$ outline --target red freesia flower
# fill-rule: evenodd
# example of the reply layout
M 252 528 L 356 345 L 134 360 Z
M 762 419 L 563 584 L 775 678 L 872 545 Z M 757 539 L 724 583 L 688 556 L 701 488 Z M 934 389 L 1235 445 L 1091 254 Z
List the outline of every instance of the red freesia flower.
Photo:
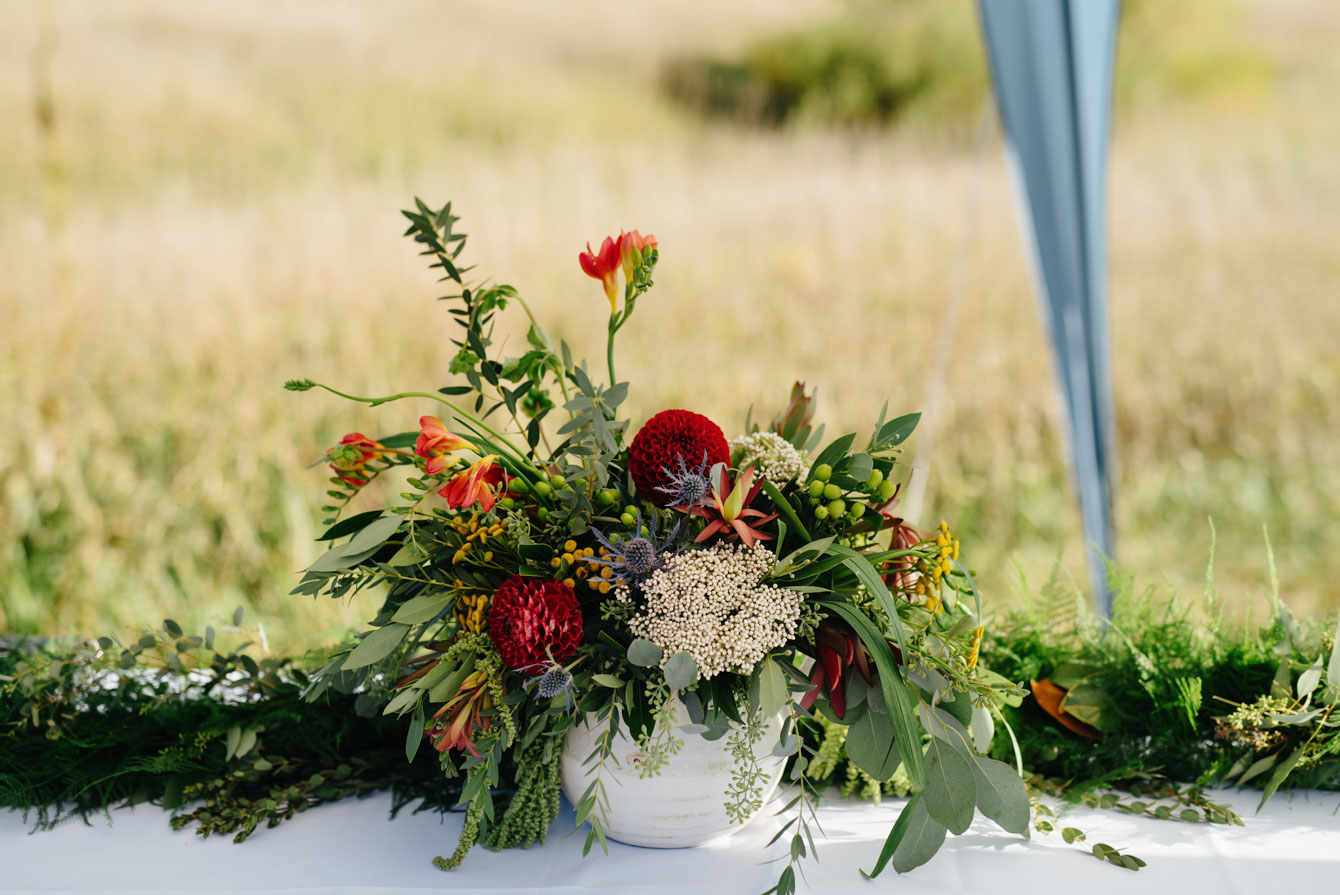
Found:
M 618 242 L 622 266 L 626 281 L 631 282 L 636 268 L 643 261 L 646 250 L 659 247 L 655 236 L 650 234 L 644 237 L 636 230 L 625 232 L 621 230 Z
M 656 414 L 640 429 L 630 445 L 628 465 L 639 495 L 660 507 L 666 507 L 674 498 L 670 488 L 672 475 L 680 470 L 681 461 L 688 469 L 698 469 L 706 458 L 708 468 L 718 463 L 729 463 L 729 447 L 722 429 L 705 416 L 685 410 L 671 409 Z
M 475 671 L 465 678 L 457 692 L 434 716 L 435 722 L 425 732 L 439 753 L 454 748 L 465 750 L 475 757 L 480 757 L 471 738 L 475 730 L 489 730 L 492 718 L 484 712 L 493 706 L 492 696 L 487 686 L 487 677 L 483 672 Z
M 474 463 L 466 470 L 456 476 L 437 492 L 447 500 L 449 506 L 456 509 L 468 507 L 478 502 L 484 512 L 490 511 L 496 503 L 495 488 L 505 485 L 506 477 L 502 467 L 498 464 L 496 455 L 487 455 Z
M 383 446 L 362 433 L 354 432 L 345 435 L 339 444 L 327 451 L 327 456 L 330 460 L 330 466 L 338 478 L 355 487 L 361 487 L 368 482 L 365 470 L 365 464 L 387 450 Z
M 617 275 L 623 260 L 620 245 L 622 235 L 619 242 L 607 236 L 601 246 L 599 252 L 593 252 L 588 241 L 586 251 L 579 254 L 579 261 L 583 271 L 590 277 L 601 280 L 611 305 L 611 316 L 617 312 Z
M 727 541 L 738 537 L 751 549 L 757 540 L 768 540 L 772 538 L 755 528 L 778 517 L 776 513 L 768 514 L 749 507 L 762 488 L 762 481 L 754 482 L 754 467 L 750 466 L 740 475 L 735 483 L 731 483 L 725 471 L 720 474 L 719 481 L 713 484 L 711 496 L 704 504 L 692 507 L 689 514 L 703 517 L 708 523 L 694 540 L 700 543 L 717 534 L 722 534 Z
M 450 467 L 454 461 L 449 453 L 463 449 L 472 449 L 474 446 L 463 438 L 448 431 L 442 421 L 437 417 L 424 415 L 420 420 L 421 430 L 415 444 L 415 452 L 420 456 L 427 459 L 426 472 L 430 475 L 435 475 Z
M 573 589 L 560 582 L 525 576 L 514 576 L 503 583 L 492 599 L 488 615 L 488 632 L 506 666 L 515 670 L 526 670 L 540 665 L 561 664 L 571 656 L 580 642 L 582 634 L 582 618 Z

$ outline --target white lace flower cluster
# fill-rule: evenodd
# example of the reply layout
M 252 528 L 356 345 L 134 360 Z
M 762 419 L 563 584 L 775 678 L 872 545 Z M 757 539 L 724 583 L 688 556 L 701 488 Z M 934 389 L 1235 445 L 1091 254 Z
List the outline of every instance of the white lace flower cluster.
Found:
M 779 486 L 788 483 L 800 474 L 802 467 L 802 457 L 793 445 L 775 432 L 761 431 L 733 439 L 730 443 L 732 455 L 738 457 L 736 467 L 742 470 L 752 464 L 758 474 Z
M 773 566 L 773 553 L 761 544 L 749 549 L 741 545 L 718 544 L 710 548 L 681 553 L 670 567 L 654 573 L 640 586 L 645 605 L 628 623 L 633 634 L 656 643 L 667 658 L 682 650 L 693 655 L 701 678 L 710 678 L 723 671 L 749 672 L 770 650 L 782 646 L 795 635 L 800 612 L 800 594 L 793 590 L 761 583 Z

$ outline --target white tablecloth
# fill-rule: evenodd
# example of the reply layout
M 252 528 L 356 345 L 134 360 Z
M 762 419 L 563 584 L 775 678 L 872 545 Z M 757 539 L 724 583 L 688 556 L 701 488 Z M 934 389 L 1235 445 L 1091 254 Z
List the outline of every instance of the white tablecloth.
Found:
M 754 895 L 774 884 L 785 840 L 764 851 L 777 822 L 766 816 L 728 840 L 695 850 L 653 850 L 611 843 L 609 854 L 581 858 L 582 834 L 571 836 L 574 815 L 566 805 L 545 846 L 495 853 L 477 846 L 458 870 L 443 873 L 430 865 L 431 857 L 452 852 L 461 823 L 460 815 L 408 814 L 388 822 L 389 795 L 316 808 L 272 830 L 261 829 L 244 845 L 169 829 L 166 813 L 149 805 L 117 811 L 86 826 L 76 819 L 50 832 L 32 833 L 17 812 L 0 813 L 0 891 L 8 893 L 206 892 L 257 895 L 322 892 L 365 895 L 447 890 L 508 895 L 539 893 L 633 895 L 691 892 L 695 895 Z M 870 868 L 901 803 L 895 800 L 880 806 L 826 800 L 820 811 L 819 863 L 809 861 L 800 891 L 829 895 L 867 892 L 1095 895 L 1107 893 L 1249 895 L 1338 891 L 1340 880 L 1340 794 L 1315 792 L 1278 795 L 1260 816 L 1252 814 L 1258 793 L 1222 794 L 1248 822 L 1245 828 L 1151 820 L 1118 813 L 1074 809 L 1064 819 L 1100 841 L 1142 857 L 1150 866 L 1135 873 L 1111 866 L 1053 835 L 1022 840 L 979 818 L 963 836 L 951 837 L 932 862 L 901 878 L 890 868 L 874 882 L 862 879 L 858 868 Z

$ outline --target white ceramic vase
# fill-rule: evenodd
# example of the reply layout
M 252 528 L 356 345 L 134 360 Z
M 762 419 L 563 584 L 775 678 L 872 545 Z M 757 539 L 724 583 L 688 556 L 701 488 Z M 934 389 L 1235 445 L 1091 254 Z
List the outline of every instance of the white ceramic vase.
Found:
M 607 837 L 627 844 L 660 848 L 677 848 L 697 846 L 742 828 L 749 822 L 732 824 L 725 810 L 725 794 L 732 778 L 733 760 L 727 748 L 731 733 L 710 742 L 697 733 L 675 732 L 685 745 L 656 776 L 640 778 L 639 769 L 648 756 L 629 739 L 623 726 L 601 775 L 609 802 L 603 825 Z M 582 722 L 568 731 L 561 758 L 561 784 L 568 801 L 576 805 L 596 773 L 594 764 L 588 768 L 582 762 L 595 750 L 596 730 Z M 770 755 L 780 736 L 782 721 L 781 715 L 768 720 L 762 739 L 754 746 L 763 774 L 762 801 L 765 806 L 777 790 L 787 759 Z M 690 723 L 682 706 L 676 698 L 676 727 Z

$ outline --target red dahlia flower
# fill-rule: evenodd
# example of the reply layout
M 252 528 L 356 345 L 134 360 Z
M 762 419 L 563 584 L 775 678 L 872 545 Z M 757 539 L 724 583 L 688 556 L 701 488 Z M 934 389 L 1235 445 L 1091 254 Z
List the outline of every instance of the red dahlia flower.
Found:
M 492 600 L 488 615 L 488 632 L 506 666 L 515 670 L 524 670 L 543 665 L 561 664 L 573 654 L 582 637 L 582 619 L 573 590 L 563 583 L 524 576 L 514 576 L 501 585 Z
M 599 252 L 593 252 L 588 241 L 586 251 L 579 254 L 579 262 L 584 272 L 590 277 L 601 280 L 606 294 L 611 304 L 611 315 L 617 312 L 617 276 L 622 260 L 621 246 L 622 236 L 618 242 L 607 236 L 601 246 Z
M 494 489 L 505 485 L 506 477 L 494 454 L 482 458 L 454 478 L 439 490 L 439 494 L 447 500 L 449 506 L 456 509 L 468 507 L 478 502 L 484 512 L 491 511 L 497 499 Z
M 673 499 L 673 474 L 681 469 L 681 464 L 690 469 L 697 469 L 705 460 L 708 468 L 718 463 L 729 463 L 729 447 L 722 429 L 705 416 L 685 410 L 671 409 L 656 414 L 640 429 L 630 445 L 628 465 L 639 495 L 660 507 L 667 507 Z

